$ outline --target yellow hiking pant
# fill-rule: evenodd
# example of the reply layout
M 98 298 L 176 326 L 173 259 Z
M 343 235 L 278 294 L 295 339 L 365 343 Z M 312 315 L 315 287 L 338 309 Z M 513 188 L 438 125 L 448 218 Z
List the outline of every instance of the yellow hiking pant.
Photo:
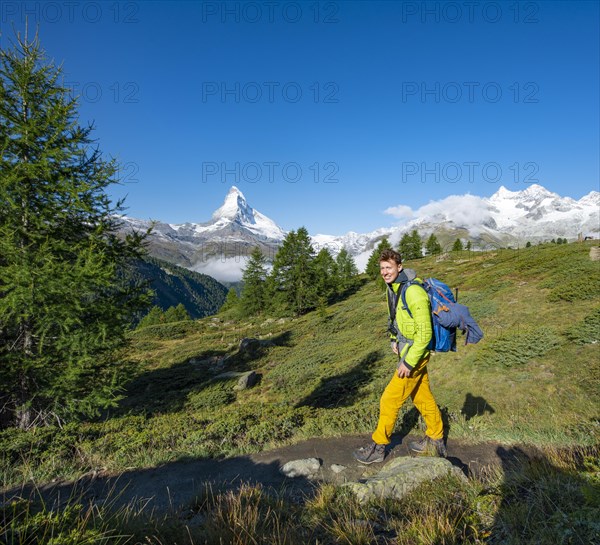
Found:
M 399 378 L 396 372 L 384 391 L 380 400 L 380 413 L 377 428 L 372 435 L 373 441 L 378 444 L 389 444 L 391 435 L 395 426 L 399 411 L 406 400 L 410 395 L 415 406 L 422 416 L 427 426 L 426 433 L 431 439 L 437 440 L 443 438 L 443 424 L 441 414 L 431 392 L 428 378 L 427 365 L 429 358 L 427 357 L 416 366 L 410 376 L 405 378 Z

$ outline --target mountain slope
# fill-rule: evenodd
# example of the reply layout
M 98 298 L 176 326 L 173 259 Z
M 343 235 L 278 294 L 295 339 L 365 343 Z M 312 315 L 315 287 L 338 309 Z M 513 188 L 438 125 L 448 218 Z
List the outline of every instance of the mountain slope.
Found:
M 172 306 L 176 306 L 181 303 L 193 319 L 205 317 L 216 313 L 225 301 L 228 289 L 213 278 L 155 258 L 148 257 L 143 261 L 137 264 L 136 273 L 143 278 L 150 281 L 150 286 L 155 292 L 154 304 L 165 310 Z

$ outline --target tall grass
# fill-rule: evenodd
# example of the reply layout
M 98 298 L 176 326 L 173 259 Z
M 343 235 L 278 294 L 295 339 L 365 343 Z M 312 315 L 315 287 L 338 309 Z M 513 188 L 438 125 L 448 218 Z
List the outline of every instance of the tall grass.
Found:
M 374 499 L 365 504 L 360 504 L 347 488 L 324 484 L 303 495 L 246 484 L 219 490 L 207 485 L 202 494 L 184 509 L 165 513 L 156 513 L 139 504 L 114 509 L 115 497 L 99 506 L 93 506 L 75 494 L 60 506 L 44 504 L 40 495 L 33 500 L 19 498 L 3 505 L 0 511 L 0 541 L 9 545 L 143 544 L 150 545 L 322 545 L 347 544 L 412 545 L 451 544 L 460 545 L 505 544 L 537 545 L 542 543 L 585 545 L 600 542 L 600 470 L 598 449 L 545 449 L 529 455 L 517 447 L 501 447 L 502 464 L 465 480 L 451 476 L 425 483 L 401 500 Z

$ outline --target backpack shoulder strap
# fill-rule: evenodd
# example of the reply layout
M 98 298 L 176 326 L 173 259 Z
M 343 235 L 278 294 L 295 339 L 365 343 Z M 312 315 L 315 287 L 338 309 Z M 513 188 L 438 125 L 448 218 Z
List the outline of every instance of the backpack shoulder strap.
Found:
M 407 282 L 402 286 L 401 290 L 400 297 L 402 301 L 402 309 L 407 311 L 410 317 L 413 318 L 413 316 L 407 304 L 406 297 L 406 290 L 412 285 L 418 285 L 424 289 L 425 289 L 423 283 L 416 279 L 414 279 Z

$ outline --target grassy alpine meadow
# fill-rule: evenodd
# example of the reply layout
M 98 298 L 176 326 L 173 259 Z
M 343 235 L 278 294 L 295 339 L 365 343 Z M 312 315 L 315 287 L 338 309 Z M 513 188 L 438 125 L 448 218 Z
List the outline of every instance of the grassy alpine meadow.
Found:
M 72 498 L 59 512 L 25 499 L 1 506 L 0 540 L 11 545 L 30 543 L 183 543 L 348 544 L 395 543 L 590 543 L 599 538 L 600 466 L 598 462 L 600 383 L 600 263 L 589 258 L 591 242 L 478 252 L 457 252 L 405 263 L 423 277 L 434 276 L 459 289 L 459 302 L 467 304 L 486 336 L 479 344 L 464 346 L 459 334 L 457 353 L 434 354 L 429 365 L 432 390 L 446 420 L 447 438 L 476 443 L 495 441 L 519 458 L 521 445 L 533 445 L 545 454 L 539 461 L 523 457 L 521 465 L 492 469 L 465 482 L 437 482 L 422 486 L 404 500 L 358 504 L 348 491 L 325 483 L 314 496 L 301 502 L 275 497 L 257 485 L 226 492 L 208 490 L 181 517 L 165 518 L 153 513 L 88 505 L 82 498 Z M 299 317 L 260 317 L 241 321 L 226 313 L 194 321 L 151 326 L 131 332 L 128 349 L 118 357 L 137 368 L 117 405 L 94 420 L 28 430 L 6 429 L 0 432 L 0 468 L 4 489 L 30 481 L 41 484 L 55 479 L 72 479 L 92 470 L 124 471 L 193 458 L 227 457 L 264 450 L 308 438 L 372 432 L 377 420 L 379 396 L 397 366 L 388 344 L 385 295 L 378 282 L 364 280 L 356 292 L 332 305 Z M 261 379 L 252 389 L 234 390 L 236 372 L 255 371 Z M 248 350 L 239 350 L 243 338 L 260 339 Z M 399 417 L 398 429 L 407 422 Z

